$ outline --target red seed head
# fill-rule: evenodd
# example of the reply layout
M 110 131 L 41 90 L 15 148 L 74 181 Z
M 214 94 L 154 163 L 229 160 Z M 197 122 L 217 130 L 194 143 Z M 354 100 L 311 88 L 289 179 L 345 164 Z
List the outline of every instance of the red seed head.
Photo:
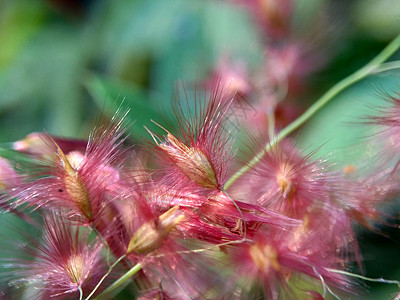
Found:
M 212 166 L 207 156 L 203 153 L 201 149 L 193 147 L 188 147 L 172 134 L 168 132 L 165 142 L 158 145 L 170 158 L 187 178 L 192 181 L 205 188 L 214 188 L 218 187 L 217 179 Z
M 400 151 L 400 93 L 393 96 L 385 94 L 386 100 L 386 106 L 378 107 L 372 116 L 367 117 L 363 124 L 373 125 L 375 132 L 371 139 L 371 143 L 372 149 L 376 149 L 379 159 L 375 159 L 380 165 L 380 169 L 382 169 L 382 165 L 389 167 L 397 167 L 400 157 L 399 155 Z
M 250 192 L 248 197 L 248 201 L 255 201 L 273 210 L 284 214 L 288 216 L 301 219 L 315 207 L 320 207 L 331 203 L 336 195 L 337 187 L 343 182 L 339 173 L 329 170 L 329 166 L 323 160 L 311 160 L 311 154 L 305 155 L 286 141 L 274 147 L 270 152 L 266 153 L 260 162 L 254 169 L 248 177 L 244 176 L 242 180 L 247 180 Z
M 122 147 L 124 128 L 123 123 L 124 121 L 122 117 L 120 120 L 113 119 L 98 126 L 91 134 L 85 152 L 73 151 L 65 153 L 57 142 L 48 136 L 50 152 L 52 156 L 51 160 L 42 161 L 37 165 L 32 166 L 32 170 L 28 170 L 27 182 L 20 185 L 3 198 L 4 202 L 16 197 L 13 203 L 14 208 L 23 204 L 35 207 L 56 208 L 66 209 L 68 216 L 85 223 L 91 223 L 103 213 L 108 201 L 112 200 L 121 191 L 118 180 L 121 167 L 120 163 L 123 159 L 124 151 Z
M 223 85 L 222 90 L 227 93 L 226 98 L 228 101 L 233 97 L 238 98 L 247 97 L 250 93 L 252 88 L 248 78 L 248 76 L 245 64 L 241 61 L 235 61 L 229 56 L 226 55 L 221 57 L 218 65 L 205 84 L 206 88 L 212 89 L 219 84 Z M 236 99 L 239 101 L 242 99 Z
M 97 282 L 104 271 L 100 258 L 101 243 L 95 241 L 91 242 L 88 241 L 89 233 L 87 230 L 81 230 L 62 219 L 61 215 L 53 214 L 48 214 L 44 217 L 45 222 L 42 241 L 32 240 L 31 247 L 25 250 L 35 258 L 30 262 L 26 261 L 22 264 L 23 268 L 16 271 L 21 278 L 16 281 L 29 282 L 35 282 L 45 295 L 49 297 L 61 297 L 67 295 L 78 293 L 79 287 L 86 291 L 90 291 Z
M 291 279 L 300 276 L 304 278 L 314 278 L 318 280 L 323 277 L 326 283 L 345 290 L 349 290 L 349 285 L 345 276 L 329 272 L 327 268 L 341 267 L 338 260 L 334 248 L 330 250 L 323 247 L 317 251 L 312 251 L 308 252 L 307 248 L 301 249 L 294 249 L 290 246 L 292 238 L 293 232 L 284 231 L 277 229 L 268 229 L 262 228 L 252 240 L 245 243 L 236 245 L 229 249 L 229 256 L 234 267 L 240 275 L 240 282 L 245 282 L 244 291 L 250 291 L 253 286 L 262 286 L 266 298 L 270 299 L 274 299 L 274 295 L 280 295 L 286 292 L 290 293 L 293 288 L 289 283 Z M 319 243 L 317 238 L 311 239 L 304 237 L 309 242 Z
M 75 204 L 81 213 L 89 220 L 91 220 L 93 216 L 90 200 L 89 193 L 85 182 L 78 172 L 79 164 L 73 156 L 69 158 L 64 154 L 57 144 L 57 153 L 62 171 L 62 177 L 66 192 L 69 196 L 71 201 Z
M 225 180 L 230 158 L 230 151 L 232 143 L 232 139 L 228 130 L 229 112 L 233 98 L 226 98 L 233 95 L 224 92 L 222 87 L 216 86 L 211 92 L 209 99 L 204 104 L 197 100 L 195 101 L 194 110 L 191 110 L 189 104 L 179 100 L 175 107 L 176 116 L 178 121 L 180 134 L 174 135 L 164 128 L 167 134 L 164 140 L 152 135 L 155 141 L 159 155 L 160 163 L 167 167 L 163 170 L 164 177 L 162 181 L 165 186 L 169 186 L 178 189 L 183 189 L 192 191 L 197 189 L 214 190 L 219 190 L 223 185 Z M 189 110 L 189 114 L 183 111 Z

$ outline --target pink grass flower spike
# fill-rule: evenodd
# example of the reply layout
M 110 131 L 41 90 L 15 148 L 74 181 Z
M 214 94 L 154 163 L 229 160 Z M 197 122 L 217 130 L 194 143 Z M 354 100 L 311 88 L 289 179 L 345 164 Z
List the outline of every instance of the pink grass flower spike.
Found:
M 104 273 L 104 267 L 101 261 L 100 251 L 103 245 L 96 241 L 88 242 L 88 230 L 80 231 L 78 227 L 73 227 L 64 220 L 58 214 L 48 214 L 44 218 L 45 222 L 43 236 L 41 241 L 32 240 L 32 244 L 25 251 L 34 257 L 34 261 L 21 261 L 16 273 L 20 278 L 15 282 L 27 282 L 32 283 L 40 289 L 41 295 L 41 299 L 62 299 L 70 297 L 74 294 L 76 299 L 79 298 L 79 291 L 89 293 Z
M 194 110 L 190 111 L 188 101 L 185 105 L 180 99 L 175 108 L 176 116 L 178 121 L 180 134 L 176 136 L 164 128 L 167 134 L 164 140 L 152 134 L 157 146 L 156 148 L 159 154 L 160 161 L 165 167 L 162 182 L 165 186 L 174 187 L 178 190 L 183 189 L 193 192 L 195 190 L 221 190 L 225 181 L 230 157 L 230 151 L 232 144 L 232 140 L 229 135 L 228 119 L 230 106 L 233 100 L 233 95 L 223 92 L 223 85 L 218 85 L 212 89 L 209 100 L 204 104 L 196 99 Z M 183 111 L 188 107 L 190 116 Z
M 254 168 L 249 177 L 242 177 L 252 184 L 250 201 L 254 201 L 275 211 L 294 218 L 301 219 L 315 207 L 322 207 L 331 204 L 338 185 L 342 182 L 340 177 L 334 172 L 329 170 L 328 166 L 321 160 L 311 160 L 312 153 L 308 155 L 303 155 L 295 146 L 290 144 L 287 140 L 279 145 L 275 146 L 270 152 L 265 155 L 259 164 Z
M 122 147 L 124 128 L 123 119 L 116 115 L 113 119 L 98 126 L 91 134 L 85 152 L 73 151 L 66 154 L 53 139 L 48 146 L 52 151 L 53 159 L 39 163 L 35 174 L 29 176 L 25 182 L 17 186 L 1 200 L 5 202 L 15 198 L 11 205 L 16 208 L 24 204 L 35 209 L 41 207 L 48 209 L 59 208 L 65 209 L 67 216 L 82 223 L 89 224 L 100 217 L 106 204 L 114 197 L 117 190 L 120 163 L 122 162 L 124 151 Z

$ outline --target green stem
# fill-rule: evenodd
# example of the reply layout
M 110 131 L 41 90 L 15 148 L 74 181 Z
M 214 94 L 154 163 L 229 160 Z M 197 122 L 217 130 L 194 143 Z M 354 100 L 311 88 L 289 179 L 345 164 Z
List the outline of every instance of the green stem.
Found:
M 333 292 L 330 288 L 326 283 L 322 275 L 321 276 L 314 266 L 313 269 L 315 273 L 319 278 L 321 282 L 323 289 L 323 298 L 325 299 L 327 292 L 328 291 L 332 296 L 338 300 L 341 300 L 341 298 Z
M 242 240 L 243 242 L 246 241 L 247 237 L 247 227 L 246 222 L 243 215 L 242 211 L 237 204 L 224 189 L 221 189 L 221 192 L 233 203 L 235 207 L 238 211 L 241 217 L 241 221 L 243 222 L 243 238 Z M 239 227 L 239 233 L 240 231 L 240 225 Z
M 228 189 L 239 177 L 254 167 L 271 148 L 284 138 L 296 130 L 313 116 L 331 100 L 348 87 L 366 77 L 374 71 L 395 52 L 400 48 L 400 35 L 399 35 L 390 43 L 375 57 L 363 67 L 337 83 L 324 94 L 305 112 L 301 116 L 291 123 L 276 135 L 274 139 L 267 144 L 248 164 L 244 166 L 229 178 L 225 184 L 224 189 Z
M 83 298 L 83 291 L 81 286 L 78 287 L 79 295 L 79 300 L 82 300 Z
M 98 283 L 89 295 L 85 300 L 89 300 L 94 294 L 100 286 L 102 283 L 111 272 L 116 265 L 122 260 L 126 257 L 126 254 L 125 254 L 122 256 L 117 260 L 109 267 L 109 269 L 106 274 L 102 277 Z M 103 291 L 99 296 L 103 294 L 105 292 Z M 97 296 L 96 299 L 98 298 Z
M 394 280 L 389 280 L 382 278 L 371 278 L 367 277 L 357 274 L 352 273 L 345 271 L 327 268 L 326 269 L 326 270 L 331 272 L 357 278 L 361 279 L 365 281 L 375 282 L 379 283 L 390 284 L 395 284 L 399 286 L 400 288 L 400 281 Z
M 397 70 L 397 72 L 400 68 L 400 61 L 398 60 L 394 61 L 393 61 L 381 64 L 380 66 L 373 71 L 373 74 L 376 74 L 384 72 L 393 70 Z
M 100 239 L 104 245 L 107 251 L 106 258 L 107 266 L 110 267 L 110 249 L 108 243 L 104 238 L 100 232 L 95 226 L 93 222 L 92 223 L 92 229 Z
M 121 285 L 126 281 L 132 276 L 142 269 L 142 265 L 139 263 L 136 264 L 136 265 L 131 268 L 128 272 L 123 275 L 117 280 L 107 288 L 100 294 L 93 300 L 96 300 L 101 299 L 101 298 L 110 293 Z
M 273 110 L 269 111 L 267 116 L 268 120 L 268 135 L 270 140 L 272 140 L 274 138 L 275 130 L 275 115 L 274 115 L 276 107 L 274 107 Z

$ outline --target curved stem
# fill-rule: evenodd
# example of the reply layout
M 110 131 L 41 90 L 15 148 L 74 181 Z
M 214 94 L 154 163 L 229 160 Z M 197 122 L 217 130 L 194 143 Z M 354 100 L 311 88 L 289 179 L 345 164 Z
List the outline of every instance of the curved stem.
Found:
M 91 225 L 92 229 L 100 239 L 106 248 L 107 252 L 106 257 L 107 266 L 110 267 L 110 249 L 108 243 L 100 232 L 95 226 L 93 222 Z
M 78 287 L 79 295 L 79 300 L 82 300 L 83 298 L 83 291 L 81 286 Z
M 123 275 L 106 289 L 93 300 L 97 300 L 100 299 L 104 296 L 108 294 L 114 290 L 121 285 L 132 276 L 142 269 L 142 265 L 139 263 L 137 263 L 137 264 L 130 269 L 130 270 Z
M 238 211 L 240 215 L 241 219 L 242 222 L 243 220 L 243 236 L 242 240 L 243 242 L 246 241 L 247 237 L 247 227 L 246 222 L 244 218 L 242 211 L 233 198 L 232 199 L 228 193 L 227 193 L 225 189 L 222 188 L 221 191 L 234 205 L 235 207 Z M 240 231 L 240 225 L 239 227 L 239 233 Z
M 313 267 L 313 269 L 315 273 L 318 277 L 320 280 L 323 287 L 323 298 L 325 299 L 327 292 L 327 291 L 334 297 L 338 300 L 341 300 L 341 298 L 333 292 L 330 288 L 326 283 L 322 275 L 317 271 L 315 267 Z
M 102 277 L 98 283 L 89 295 L 85 300 L 89 300 L 97 290 L 100 286 L 101 284 L 105 279 L 111 272 L 116 265 L 122 260 L 126 257 L 126 254 L 122 256 L 112 264 L 109 268 L 109 269 L 106 274 Z M 108 288 L 106 290 L 102 292 L 99 296 L 103 294 Z M 98 298 L 97 296 L 96 299 Z
M 274 109 L 268 113 L 267 117 L 268 119 L 268 135 L 270 140 L 272 140 L 274 138 L 275 130 L 275 115 L 274 117 L 275 110 L 275 106 Z
M 393 61 L 381 64 L 381 65 L 374 70 L 372 74 L 377 74 L 388 71 L 397 70 L 397 72 L 400 68 L 400 61 L 398 60 L 394 61 Z
M 394 280 L 389 280 L 382 278 L 371 278 L 367 277 L 357 274 L 352 273 L 345 271 L 327 268 L 325 269 L 330 272 L 340 274 L 361 279 L 365 281 L 375 282 L 387 284 L 395 284 L 399 286 L 400 288 L 400 281 Z
M 336 96 L 348 87 L 366 77 L 374 71 L 395 52 L 400 48 L 400 35 L 399 35 L 375 57 L 363 67 L 337 83 L 318 99 L 307 111 L 277 134 L 274 139 L 267 144 L 248 164 L 244 166 L 229 178 L 225 184 L 224 189 L 228 189 L 239 177 L 254 167 L 271 148 L 284 138 L 296 130 L 313 116 L 317 112 Z

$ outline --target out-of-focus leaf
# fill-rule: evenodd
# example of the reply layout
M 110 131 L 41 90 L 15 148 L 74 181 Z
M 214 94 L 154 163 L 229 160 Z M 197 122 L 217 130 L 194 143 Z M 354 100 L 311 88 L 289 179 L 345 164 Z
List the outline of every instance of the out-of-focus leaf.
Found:
M 162 113 L 156 110 L 148 94 L 141 88 L 132 84 L 123 83 L 119 81 L 97 76 L 98 75 L 91 74 L 84 83 L 84 84 L 100 109 L 112 115 L 120 107 L 123 109 L 130 109 L 128 116 L 128 120 L 132 124 L 129 128 L 131 133 L 132 138 L 139 141 L 143 139 L 149 140 L 150 136 L 144 126 L 148 127 L 153 132 L 158 133 L 162 133 L 164 132 L 150 121 L 153 120 L 161 124 L 163 124 L 166 118 Z
M 5 1 L 4 3 L 0 2 L 0 70 L 6 66 L 17 57 L 21 49 L 33 34 L 38 31 L 43 22 L 45 13 L 45 8 L 42 1 Z
M 243 59 L 244 64 L 259 64 L 262 51 L 249 16 L 245 11 L 220 2 L 202 2 L 192 1 L 198 4 L 191 7 L 184 6 L 179 15 L 175 19 L 171 38 L 173 42 L 170 46 L 158 54 L 158 62 L 154 67 L 153 80 L 154 89 L 165 95 L 174 95 L 174 90 L 179 83 L 178 79 L 183 80 L 188 89 L 194 89 L 201 90 L 203 82 L 201 80 L 208 77 L 216 68 L 221 58 L 231 57 L 233 61 Z M 159 104 L 166 108 L 170 107 L 170 101 L 169 97 L 164 97 Z
M 352 16 L 354 16 L 354 29 L 358 29 L 358 32 L 362 32 L 379 40 L 385 41 L 394 38 L 399 33 L 400 27 L 400 1 L 396 0 L 382 0 L 380 1 L 368 0 L 356 1 L 353 7 Z
M 230 55 L 234 58 L 240 58 L 249 63 L 258 64 L 263 50 L 259 38 L 254 19 L 250 13 L 240 7 L 234 6 L 221 2 L 212 2 L 204 7 L 201 20 L 202 21 L 203 33 L 208 45 L 211 56 L 214 60 L 220 59 L 221 55 Z
M 383 72 L 381 76 L 372 76 L 348 89 L 339 95 L 314 116 L 300 131 L 299 136 L 300 146 L 308 150 L 318 148 L 316 156 L 331 156 L 338 167 L 363 161 L 369 161 L 376 151 L 371 143 L 366 143 L 366 141 L 373 133 L 373 127 L 361 124 L 365 117 L 370 116 L 377 111 L 373 109 L 387 104 L 382 95 L 382 91 L 392 92 L 398 90 L 399 78 L 387 75 Z
M 3 114 L 5 108 L 12 109 L 20 109 L 19 104 L 23 103 L 24 112 L 39 106 L 41 110 L 40 127 L 32 128 L 31 131 L 41 131 L 46 128 L 52 134 L 64 136 L 80 134 L 82 105 L 80 87 L 80 75 L 85 67 L 80 41 L 80 36 L 76 34 L 73 28 L 62 26 L 44 30 L 28 43 L 21 53 L 18 61 L 11 65 L 0 74 L 0 102 L 2 106 Z M 24 135 L 30 132 L 25 132 Z
M 3 143 L 1 148 L 0 146 L 0 156 L 16 163 L 32 163 L 32 158 L 24 154 L 11 149 L 11 144 L 9 148 L 4 147 L 4 145 Z

